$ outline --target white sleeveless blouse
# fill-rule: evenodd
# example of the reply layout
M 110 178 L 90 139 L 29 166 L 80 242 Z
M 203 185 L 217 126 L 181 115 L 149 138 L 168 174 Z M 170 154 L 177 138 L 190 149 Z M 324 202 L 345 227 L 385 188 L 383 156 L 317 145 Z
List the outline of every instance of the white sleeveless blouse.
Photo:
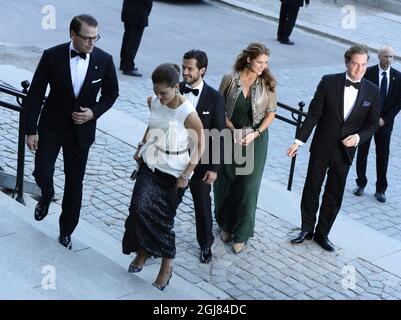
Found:
M 177 178 L 181 175 L 188 165 L 190 161 L 190 157 L 188 151 L 189 135 L 184 123 L 189 114 L 196 111 L 192 104 L 186 100 L 176 109 L 172 109 L 165 105 L 162 105 L 157 97 L 153 95 L 150 106 L 151 114 L 149 124 L 148 138 L 146 143 L 140 150 L 139 154 L 147 165 L 153 172 L 156 169 L 174 176 Z M 170 152 L 167 155 L 166 151 Z

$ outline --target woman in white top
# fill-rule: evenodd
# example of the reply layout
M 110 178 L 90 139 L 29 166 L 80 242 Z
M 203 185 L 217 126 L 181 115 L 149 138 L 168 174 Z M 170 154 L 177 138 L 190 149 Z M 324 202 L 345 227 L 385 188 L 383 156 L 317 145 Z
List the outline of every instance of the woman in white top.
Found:
M 162 261 L 159 273 L 153 285 L 161 290 L 167 286 L 172 275 L 172 260 L 175 256 L 175 235 L 173 229 L 177 207 L 181 201 L 193 171 L 203 152 L 204 145 L 203 141 L 202 124 L 194 107 L 178 92 L 180 68 L 173 64 L 162 64 L 155 69 L 152 75 L 155 95 L 147 100 L 151 113 L 148 127 L 134 157 L 140 166 L 135 185 L 129 210 L 129 215 L 125 223 L 126 229 L 123 240 L 123 251 L 126 255 L 136 251 L 136 256 L 129 266 L 128 272 L 140 272 L 148 256 L 161 257 Z

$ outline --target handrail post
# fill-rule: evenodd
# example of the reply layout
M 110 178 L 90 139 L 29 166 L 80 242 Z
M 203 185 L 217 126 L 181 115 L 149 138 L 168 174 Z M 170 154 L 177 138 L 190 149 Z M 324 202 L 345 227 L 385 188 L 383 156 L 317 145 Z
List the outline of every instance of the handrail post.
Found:
M 287 188 L 288 191 L 291 191 L 293 179 L 293 177 L 295 169 L 296 158 L 296 154 L 292 157 L 290 170 Z M 302 114 L 305 103 L 302 101 L 298 103 L 299 107 L 299 111 L 296 122 L 297 122 L 295 135 L 295 139 L 297 137 L 299 129 L 300 129 L 302 122 Z
M 17 172 L 16 181 L 16 190 L 13 192 L 17 191 L 17 196 L 16 200 L 22 204 L 25 204 L 23 195 L 24 181 L 24 174 L 25 152 L 25 101 L 26 97 L 23 97 L 21 104 L 22 109 L 21 109 L 19 117 L 19 125 L 18 148 Z M 20 83 L 23 88 L 23 93 L 26 94 L 28 93 L 28 88 L 30 84 L 28 81 L 24 81 Z

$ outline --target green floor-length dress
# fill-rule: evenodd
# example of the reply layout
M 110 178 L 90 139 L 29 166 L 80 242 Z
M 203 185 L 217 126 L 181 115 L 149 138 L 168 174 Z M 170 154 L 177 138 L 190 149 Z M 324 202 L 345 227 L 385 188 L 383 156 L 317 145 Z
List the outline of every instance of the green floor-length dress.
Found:
M 223 164 L 220 169 L 217 180 L 214 184 L 215 217 L 220 229 L 233 234 L 233 241 L 237 243 L 245 242 L 254 235 L 255 217 L 258 196 L 267 155 L 268 135 L 268 130 L 265 130 L 262 134 L 253 141 L 247 148 L 252 148 L 253 143 L 254 153 L 253 170 L 250 174 L 244 175 L 237 175 L 235 170 L 245 166 L 237 164 L 232 159 L 232 164 Z M 241 91 L 237 99 L 231 121 L 235 128 L 252 127 L 252 115 L 251 98 L 249 94 L 246 99 Z M 245 147 L 242 147 L 243 154 L 245 154 Z

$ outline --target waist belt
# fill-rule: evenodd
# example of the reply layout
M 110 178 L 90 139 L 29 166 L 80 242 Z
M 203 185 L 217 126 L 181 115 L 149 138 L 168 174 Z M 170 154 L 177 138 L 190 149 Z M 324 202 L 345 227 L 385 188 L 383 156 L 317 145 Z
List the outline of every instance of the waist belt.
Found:
M 168 155 L 176 155 L 183 154 L 189 151 L 187 150 L 189 149 L 186 149 L 178 151 L 172 151 L 166 150 L 160 147 L 161 146 L 156 146 L 157 149 L 162 152 Z

